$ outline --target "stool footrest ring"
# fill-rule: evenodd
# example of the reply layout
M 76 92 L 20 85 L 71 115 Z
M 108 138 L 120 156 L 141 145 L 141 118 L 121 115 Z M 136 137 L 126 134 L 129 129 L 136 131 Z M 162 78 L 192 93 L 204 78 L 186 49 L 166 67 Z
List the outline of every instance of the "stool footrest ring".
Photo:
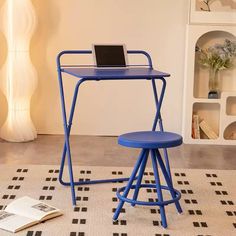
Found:
M 123 188 L 119 188 L 116 193 L 118 199 L 123 201 L 126 202 L 137 205 L 142 205 L 153 206 L 157 205 L 158 206 L 162 206 L 167 205 L 173 203 L 177 201 L 181 198 L 181 193 L 177 190 L 173 188 L 173 190 L 175 193 L 175 198 L 168 200 L 167 200 L 160 202 L 159 201 L 155 202 L 150 202 L 134 200 L 132 199 L 123 197 L 120 193 L 124 191 L 126 187 L 121 187 Z M 141 183 L 140 188 L 152 188 L 156 189 L 156 185 L 152 184 L 142 184 Z M 162 189 L 170 191 L 169 187 L 161 185 L 161 189 Z M 132 185 L 130 189 L 135 189 L 136 187 L 136 185 Z

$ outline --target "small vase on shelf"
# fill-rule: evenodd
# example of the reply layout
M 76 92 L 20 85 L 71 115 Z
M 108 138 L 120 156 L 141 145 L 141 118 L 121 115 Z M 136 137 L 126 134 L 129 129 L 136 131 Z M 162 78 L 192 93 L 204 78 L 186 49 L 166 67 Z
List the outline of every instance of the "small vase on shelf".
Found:
M 219 79 L 219 71 L 218 69 L 212 68 L 210 66 L 209 73 L 209 87 L 208 98 L 211 99 L 216 99 L 220 97 Z

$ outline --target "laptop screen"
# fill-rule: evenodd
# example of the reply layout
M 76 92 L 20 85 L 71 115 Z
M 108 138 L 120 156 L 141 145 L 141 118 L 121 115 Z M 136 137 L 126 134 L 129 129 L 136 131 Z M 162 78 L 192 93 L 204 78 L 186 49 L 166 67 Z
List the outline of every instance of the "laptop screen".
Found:
M 99 67 L 126 67 L 126 51 L 124 45 L 93 45 L 93 52 L 96 66 Z

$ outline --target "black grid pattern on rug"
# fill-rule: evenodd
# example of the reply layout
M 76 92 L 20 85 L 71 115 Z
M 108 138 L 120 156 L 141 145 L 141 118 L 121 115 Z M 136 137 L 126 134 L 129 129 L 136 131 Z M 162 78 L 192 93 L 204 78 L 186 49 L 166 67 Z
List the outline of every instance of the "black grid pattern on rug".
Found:
M 125 185 L 127 183 L 119 183 L 79 186 L 76 187 L 76 194 L 77 206 L 73 207 L 71 201 L 70 188 L 62 186 L 58 183 L 58 176 L 59 170 L 57 166 L 25 166 L 21 167 L 11 166 L 0 167 L 2 175 L 1 181 L 0 209 L 3 210 L 8 203 L 21 196 L 27 195 L 57 207 L 63 211 L 63 216 L 47 221 L 17 233 L 17 235 L 34 236 L 46 236 L 50 235 L 73 236 L 131 236 L 142 235 L 147 236 L 176 236 L 181 235 L 197 236 L 236 235 L 236 185 L 235 183 L 236 171 L 202 170 L 193 170 L 173 169 L 172 174 L 174 186 L 182 193 L 181 203 L 184 213 L 179 216 L 173 204 L 166 206 L 168 229 L 161 228 L 160 212 L 158 207 L 147 207 L 141 206 L 131 207 L 129 203 L 125 203 L 120 215 L 119 221 L 113 222 L 112 217 L 118 203 L 116 192 L 118 188 Z M 130 175 L 132 168 L 103 167 L 74 167 L 74 173 L 78 180 L 88 180 L 96 178 L 125 177 Z M 151 202 L 157 201 L 157 194 L 155 189 L 147 189 L 140 190 L 140 199 Z M 154 183 L 154 178 L 152 170 L 148 169 L 144 174 L 144 183 Z M 0 230 L 0 236 L 13 234 Z M 170 198 L 169 193 L 165 191 L 164 198 Z M 132 197 L 132 191 L 129 196 Z

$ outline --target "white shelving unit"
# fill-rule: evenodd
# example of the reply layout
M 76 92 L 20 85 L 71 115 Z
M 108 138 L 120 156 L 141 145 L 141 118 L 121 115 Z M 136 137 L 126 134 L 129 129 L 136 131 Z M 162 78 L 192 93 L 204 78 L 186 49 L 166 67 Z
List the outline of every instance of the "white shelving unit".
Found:
M 207 47 L 227 38 L 232 40 L 236 40 L 236 27 L 232 25 L 221 25 L 199 24 L 187 25 L 186 53 L 185 70 L 184 107 L 183 126 L 183 135 L 185 143 L 194 144 L 213 144 L 232 145 L 236 145 L 236 68 L 232 69 L 220 71 L 221 91 L 221 95 L 219 99 L 208 99 L 208 68 L 204 68 L 199 65 L 195 51 L 196 44 L 202 47 Z M 200 140 L 192 138 L 192 118 L 193 114 L 197 114 L 201 120 L 205 120 L 218 136 L 218 139 L 208 139 L 202 132 Z

